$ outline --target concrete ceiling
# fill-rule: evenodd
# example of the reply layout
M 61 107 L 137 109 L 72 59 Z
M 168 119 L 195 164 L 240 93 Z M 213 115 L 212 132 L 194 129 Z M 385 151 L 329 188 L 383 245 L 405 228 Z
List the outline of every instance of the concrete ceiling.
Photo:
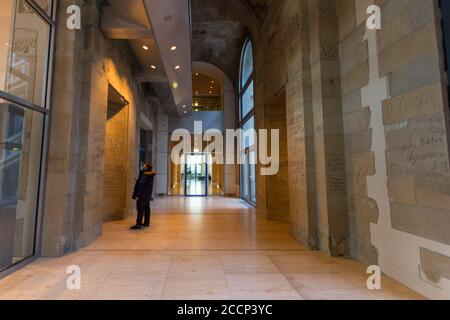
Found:
M 203 61 L 214 65 L 221 69 L 233 81 L 237 81 L 237 77 L 243 41 L 247 35 L 256 35 L 258 20 L 257 15 L 253 10 L 259 10 L 259 14 L 263 14 L 263 5 L 262 0 L 254 0 L 250 1 L 244 0 L 191 0 L 192 6 L 192 44 L 193 42 L 192 54 L 194 61 Z
M 191 28 L 190 5 L 189 0 L 143 0 L 148 13 L 162 59 L 168 80 L 170 84 L 179 116 L 188 116 L 193 112 L 192 105 L 192 69 L 191 46 Z
M 273 0 L 243 0 L 251 9 L 256 16 L 258 20 L 259 24 L 260 22 L 261 24 L 267 15 L 269 7 Z
M 211 63 L 222 69 L 232 80 L 236 79 L 237 67 L 239 64 L 239 60 L 243 38 L 246 33 L 246 29 L 244 25 L 234 21 L 220 21 L 215 21 L 193 22 L 193 35 L 192 37 L 194 45 L 192 49 L 192 54 L 194 61 L 202 61 Z

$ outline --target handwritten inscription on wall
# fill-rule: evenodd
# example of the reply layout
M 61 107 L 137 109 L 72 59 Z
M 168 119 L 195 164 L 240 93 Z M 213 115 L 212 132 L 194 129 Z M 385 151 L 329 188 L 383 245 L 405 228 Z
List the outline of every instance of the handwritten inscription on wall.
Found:
M 422 175 L 435 176 L 449 176 L 449 166 L 447 154 L 443 146 L 427 146 L 429 147 L 404 149 L 388 151 L 388 168 L 390 175 L 409 175 L 418 176 Z
M 383 117 L 385 125 L 399 122 L 437 113 L 443 110 L 442 89 L 439 82 L 434 84 L 428 85 L 413 92 L 408 93 L 402 96 L 387 100 L 383 102 Z

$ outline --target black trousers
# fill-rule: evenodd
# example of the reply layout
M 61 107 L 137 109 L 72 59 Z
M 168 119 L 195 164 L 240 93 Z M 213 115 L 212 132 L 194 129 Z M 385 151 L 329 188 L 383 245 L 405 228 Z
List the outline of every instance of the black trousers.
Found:
M 137 200 L 137 220 L 136 224 L 139 225 L 150 225 L 151 212 L 150 205 L 150 201 Z

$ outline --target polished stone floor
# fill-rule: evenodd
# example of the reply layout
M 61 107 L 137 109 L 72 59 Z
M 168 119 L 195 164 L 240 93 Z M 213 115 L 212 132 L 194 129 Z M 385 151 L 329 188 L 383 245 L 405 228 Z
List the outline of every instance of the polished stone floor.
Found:
M 152 228 L 144 231 L 129 231 L 133 219 L 105 224 L 103 236 L 85 249 L 59 258 L 42 258 L 0 281 L 0 299 L 250 299 L 342 299 L 349 300 L 372 299 L 421 299 L 421 297 L 387 277 L 383 277 L 382 291 L 369 291 L 366 287 L 366 267 L 354 261 L 329 257 L 321 253 L 307 250 L 290 237 L 288 224 L 270 221 L 256 215 L 254 210 L 239 200 L 222 198 L 193 198 L 189 199 L 175 197 L 160 199 L 153 203 Z M 81 290 L 68 290 L 66 284 L 67 278 L 66 269 L 73 264 L 81 268 Z

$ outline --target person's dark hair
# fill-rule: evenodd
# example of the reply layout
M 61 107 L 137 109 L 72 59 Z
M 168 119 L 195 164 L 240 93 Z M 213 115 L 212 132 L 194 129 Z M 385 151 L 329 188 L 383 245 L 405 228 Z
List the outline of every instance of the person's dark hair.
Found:
M 149 163 L 145 163 L 144 165 L 144 169 L 148 170 L 152 170 L 153 168 L 153 166 Z

